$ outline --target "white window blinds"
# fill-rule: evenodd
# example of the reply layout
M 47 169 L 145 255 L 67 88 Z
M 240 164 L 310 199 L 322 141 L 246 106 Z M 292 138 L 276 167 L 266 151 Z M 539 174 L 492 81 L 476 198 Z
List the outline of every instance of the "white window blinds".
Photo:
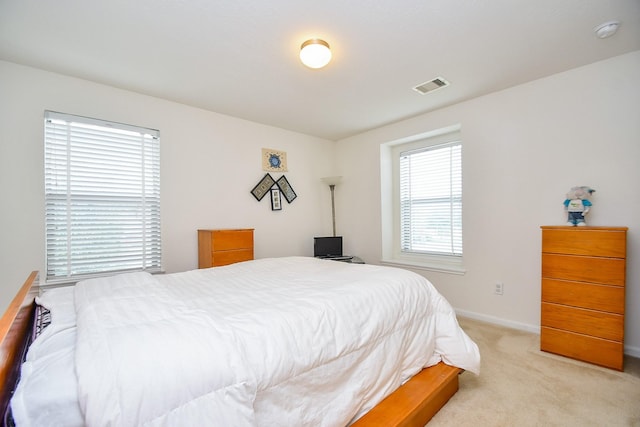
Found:
M 461 143 L 458 141 L 400 153 L 400 205 L 401 247 L 402 252 L 457 256 L 462 256 L 462 186 Z
M 47 282 L 74 281 L 87 276 L 131 270 L 143 270 L 154 272 L 161 270 L 160 205 L 160 166 L 159 131 L 47 111 L 45 115 L 45 190 Z

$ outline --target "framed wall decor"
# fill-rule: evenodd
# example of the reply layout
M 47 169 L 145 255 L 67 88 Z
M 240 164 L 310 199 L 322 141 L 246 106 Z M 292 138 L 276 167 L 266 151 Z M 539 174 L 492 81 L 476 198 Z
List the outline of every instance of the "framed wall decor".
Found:
M 284 175 L 278 179 L 276 183 L 282 194 L 288 203 L 292 203 L 292 201 L 298 196 L 293 189 L 285 176 Z
M 276 188 L 272 188 L 270 191 L 271 197 L 271 209 L 275 211 L 280 210 L 282 210 L 281 198 L 281 194 L 280 190 Z
M 288 171 L 287 166 L 287 159 L 286 152 L 266 148 L 262 148 L 262 166 L 264 171 L 271 172 L 284 172 Z
M 260 181 L 251 191 L 251 194 L 260 202 L 264 196 L 269 192 L 275 183 L 274 180 L 268 172 Z

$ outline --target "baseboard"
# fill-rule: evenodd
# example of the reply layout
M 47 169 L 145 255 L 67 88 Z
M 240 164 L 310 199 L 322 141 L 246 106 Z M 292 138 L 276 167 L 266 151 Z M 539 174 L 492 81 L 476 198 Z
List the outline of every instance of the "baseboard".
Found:
M 456 314 L 460 316 L 493 324 L 506 327 L 513 329 L 520 330 L 537 334 L 540 334 L 540 325 L 532 325 L 523 323 L 488 315 L 459 309 L 455 309 Z
M 625 355 L 631 356 L 636 358 L 640 358 L 640 348 L 638 347 L 626 346 L 625 344 L 624 351 Z
M 513 329 L 534 333 L 540 335 L 540 325 L 535 325 L 527 324 L 484 314 L 459 309 L 455 309 L 456 314 L 462 317 L 466 317 L 475 320 L 506 327 Z M 628 355 L 633 357 L 640 358 L 640 348 L 625 345 L 624 350 L 625 355 Z

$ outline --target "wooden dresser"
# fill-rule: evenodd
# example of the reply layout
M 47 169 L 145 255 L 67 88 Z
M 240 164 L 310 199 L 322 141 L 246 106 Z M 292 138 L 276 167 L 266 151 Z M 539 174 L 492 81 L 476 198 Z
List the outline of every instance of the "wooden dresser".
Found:
M 626 248 L 626 227 L 598 227 L 542 226 L 542 266 L 541 331 L 540 346 L 541 350 L 623 371 L 625 292 Z
M 217 266 L 221 266 L 243 261 L 253 260 L 254 256 L 253 233 L 254 229 L 219 229 L 215 230 L 198 230 L 198 255 L 199 259 L 198 268 L 207 268 Z

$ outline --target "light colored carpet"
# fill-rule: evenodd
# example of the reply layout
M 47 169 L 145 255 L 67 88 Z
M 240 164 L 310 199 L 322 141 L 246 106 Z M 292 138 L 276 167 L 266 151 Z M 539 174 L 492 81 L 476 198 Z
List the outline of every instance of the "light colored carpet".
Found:
M 459 318 L 460 325 L 479 346 L 482 360 L 480 377 L 466 371 L 460 377 L 460 389 L 429 423 L 427 427 L 450 426 L 489 426 L 493 427 L 560 426 L 565 427 L 640 426 L 640 359 L 625 357 L 625 372 L 620 372 L 539 351 L 539 335 L 498 326 L 465 318 Z

